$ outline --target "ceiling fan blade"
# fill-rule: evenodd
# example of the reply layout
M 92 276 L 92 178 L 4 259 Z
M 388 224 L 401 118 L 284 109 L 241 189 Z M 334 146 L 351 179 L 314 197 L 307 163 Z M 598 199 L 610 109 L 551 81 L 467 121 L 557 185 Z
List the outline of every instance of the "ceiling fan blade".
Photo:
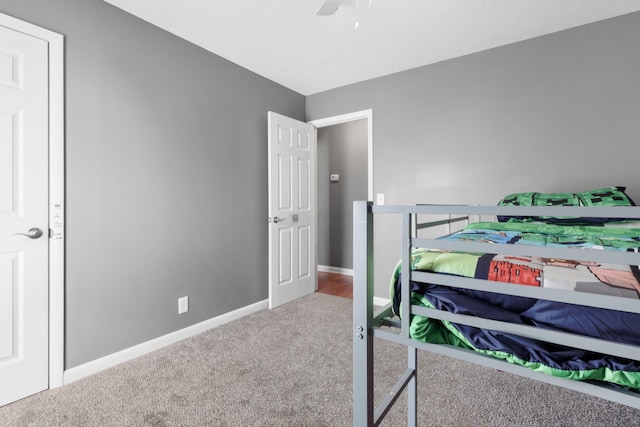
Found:
M 335 13 L 343 1 L 344 0 L 325 0 L 320 9 L 318 10 L 317 15 L 323 16 L 327 16 L 332 15 Z

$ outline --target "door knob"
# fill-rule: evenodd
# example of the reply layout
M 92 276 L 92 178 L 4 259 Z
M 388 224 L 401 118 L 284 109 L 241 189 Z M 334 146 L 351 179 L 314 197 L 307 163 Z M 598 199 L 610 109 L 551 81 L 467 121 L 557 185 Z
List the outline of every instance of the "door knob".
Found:
M 14 233 L 13 236 L 18 235 L 20 235 L 28 237 L 31 239 L 36 239 L 40 238 L 43 234 L 42 230 L 38 228 L 30 228 L 27 233 Z
M 283 218 L 274 217 L 273 220 L 274 223 L 282 222 L 286 220 L 287 219 Z

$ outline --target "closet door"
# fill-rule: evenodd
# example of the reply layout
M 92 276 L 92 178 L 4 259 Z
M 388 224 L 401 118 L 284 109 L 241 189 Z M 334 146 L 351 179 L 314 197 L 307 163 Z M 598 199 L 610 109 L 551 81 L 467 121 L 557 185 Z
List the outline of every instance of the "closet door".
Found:
M 48 322 L 49 293 L 48 196 L 48 42 L 0 25 L 0 406 L 48 388 L 48 351 L 49 347 Z

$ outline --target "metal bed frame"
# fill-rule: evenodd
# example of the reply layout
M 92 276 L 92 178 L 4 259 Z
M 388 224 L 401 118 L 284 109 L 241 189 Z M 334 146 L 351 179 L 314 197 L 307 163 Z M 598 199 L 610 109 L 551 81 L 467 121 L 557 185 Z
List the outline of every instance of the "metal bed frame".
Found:
M 410 315 L 403 315 L 401 321 L 393 317 L 390 304 L 374 311 L 373 297 L 374 285 L 373 265 L 374 261 L 374 214 L 393 214 L 401 217 L 402 242 L 401 247 L 402 270 L 401 307 L 402 313 L 410 313 L 570 346 L 640 361 L 640 347 L 573 334 L 547 330 L 529 326 L 462 315 L 410 304 L 410 280 L 547 300 L 640 313 L 640 300 L 578 292 L 510 285 L 504 283 L 409 270 L 412 247 L 531 256 L 634 265 L 640 264 L 640 254 L 636 252 L 607 251 L 515 245 L 498 245 L 487 243 L 450 241 L 419 238 L 413 235 L 426 226 L 417 222 L 417 215 L 466 216 L 566 216 L 640 219 L 640 207 L 522 207 L 442 205 L 390 206 L 375 206 L 370 202 L 356 201 L 354 207 L 353 373 L 353 426 L 376 426 L 380 423 L 402 393 L 407 390 L 408 426 L 417 426 L 417 349 L 422 349 L 574 390 L 640 409 L 640 394 L 604 384 L 564 379 L 529 370 L 529 369 L 453 346 L 423 343 L 409 338 Z M 375 406 L 373 388 L 373 347 L 375 338 L 391 341 L 407 346 L 407 369 L 379 405 Z M 441 225 L 449 220 L 438 220 L 429 224 Z

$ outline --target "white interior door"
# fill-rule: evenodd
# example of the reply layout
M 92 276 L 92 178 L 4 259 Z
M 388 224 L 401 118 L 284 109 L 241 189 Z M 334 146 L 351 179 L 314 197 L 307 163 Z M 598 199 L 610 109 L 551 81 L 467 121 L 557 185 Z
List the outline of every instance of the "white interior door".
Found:
M 48 45 L 46 41 L 0 25 L 0 406 L 48 388 L 48 321 L 49 317 L 48 270 L 48 195 Z
M 269 111 L 268 116 L 268 151 L 269 234 L 269 307 L 273 308 L 316 291 L 317 277 L 316 267 L 315 168 L 316 135 L 314 126 Z

